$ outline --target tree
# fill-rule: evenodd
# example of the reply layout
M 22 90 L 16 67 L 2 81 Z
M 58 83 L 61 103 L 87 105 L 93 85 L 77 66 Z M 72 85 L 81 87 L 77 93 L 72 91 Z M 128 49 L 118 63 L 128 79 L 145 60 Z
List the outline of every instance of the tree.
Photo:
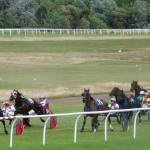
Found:
M 27 1 L 21 0 L 14 0 L 16 1 L 11 1 L 10 6 L 7 10 L 7 14 L 6 16 L 8 21 L 6 22 L 8 23 L 10 27 L 35 27 L 36 25 L 36 17 L 35 15 L 38 7 L 37 3 L 33 0 L 25 0 Z
M 90 27 L 90 22 L 85 18 L 81 18 L 78 24 L 77 28 L 80 29 L 89 29 Z
M 135 20 L 134 18 L 135 23 L 135 27 L 138 28 L 147 28 L 148 22 L 148 15 L 150 4 L 148 2 L 141 0 L 136 0 L 135 3 L 135 12 L 134 16 Z
M 64 7 L 64 15 L 66 15 L 67 16 L 69 21 L 70 21 L 70 24 L 71 28 L 75 29 L 76 28 L 77 28 L 80 21 L 81 10 L 80 9 L 76 7 L 71 5 L 68 5 Z
M 108 19 L 108 17 L 110 13 L 111 13 L 113 9 L 117 7 L 117 6 L 114 0 L 94 0 L 92 4 L 91 3 L 91 7 L 92 15 L 93 15 L 97 17 L 105 22 L 108 22 L 109 17 Z
M 98 18 L 93 16 L 94 17 L 90 17 L 89 19 L 90 23 L 90 29 L 102 29 L 107 28 L 107 25 L 104 23 L 106 22 L 104 22 Z
M 128 14 L 126 13 L 128 13 L 125 9 L 117 7 L 118 8 L 113 9 L 111 13 L 109 15 L 109 19 L 108 23 L 111 28 L 118 29 L 116 28 L 121 29 L 122 29 L 126 28 L 127 24 L 127 18 Z

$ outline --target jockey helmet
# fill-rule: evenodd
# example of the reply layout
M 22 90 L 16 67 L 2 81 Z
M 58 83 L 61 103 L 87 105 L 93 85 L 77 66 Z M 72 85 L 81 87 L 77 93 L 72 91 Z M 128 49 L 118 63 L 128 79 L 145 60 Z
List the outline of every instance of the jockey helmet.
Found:
M 46 98 L 43 96 L 38 97 L 41 99 L 42 99 Z
M 2 104 L 5 105 L 9 105 L 11 104 L 7 101 L 6 101 Z
M 116 98 L 114 97 L 112 97 L 111 100 L 112 101 L 116 102 Z
M 145 92 L 144 91 L 140 91 L 140 95 L 143 95 Z

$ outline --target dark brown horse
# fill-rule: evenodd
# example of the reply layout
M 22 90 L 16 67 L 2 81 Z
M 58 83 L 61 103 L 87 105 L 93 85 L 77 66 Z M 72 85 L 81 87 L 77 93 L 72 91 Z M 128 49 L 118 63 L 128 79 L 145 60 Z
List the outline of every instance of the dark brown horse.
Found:
M 114 87 L 109 94 L 110 97 L 115 96 L 117 104 L 118 103 L 120 107 L 120 109 L 126 109 L 137 108 L 141 108 L 142 106 L 140 101 L 134 96 L 130 94 L 125 94 L 123 90 L 119 89 L 119 87 Z M 121 113 L 121 117 L 123 117 L 121 118 L 123 122 L 124 124 L 124 120 L 122 118 L 125 117 L 125 119 L 130 120 L 131 116 L 132 118 L 133 112 L 129 111 L 131 112 Z M 139 121 L 141 124 L 141 116 L 139 113 Z M 124 129 L 123 127 L 124 132 L 126 129 L 128 128 Z
M 36 100 L 27 98 L 22 95 L 21 93 L 14 89 L 11 93 L 9 100 L 12 101 L 14 100 L 15 102 L 16 114 L 28 115 L 32 112 L 34 112 L 39 115 L 42 115 L 43 113 L 43 112 L 40 107 Z M 25 118 L 24 120 L 23 118 L 23 123 L 26 127 L 28 126 L 30 127 L 31 125 L 29 123 L 29 118 Z M 43 123 L 45 121 L 41 118 L 40 118 Z M 46 110 L 45 113 L 46 115 Z
M 91 95 L 89 91 L 89 89 L 84 89 L 84 92 L 82 94 L 82 100 L 84 104 L 85 102 L 84 108 L 84 112 L 97 111 L 109 110 L 108 109 L 108 104 L 103 104 L 105 103 L 101 100 L 94 100 L 94 99 Z M 84 127 L 86 123 L 86 119 L 89 115 L 92 119 L 92 124 L 91 122 L 93 132 L 96 132 L 97 129 L 100 124 L 98 120 L 98 118 L 99 114 L 86 114 L 88 115 L 84 115 L 84 119 L 82 127 L 80 131 L 81 132 L 85 131 L 84 130 Z
M 140 91 L 142 91 L 146 92 L 146 89 L 145 89 L 138 84 L 138 81 L 134 81 L 134 79 L 131 84 L 130 92 L 131 90 L 131 92 L 135 91 L 135 97 L 138 97 L 140 95 Z

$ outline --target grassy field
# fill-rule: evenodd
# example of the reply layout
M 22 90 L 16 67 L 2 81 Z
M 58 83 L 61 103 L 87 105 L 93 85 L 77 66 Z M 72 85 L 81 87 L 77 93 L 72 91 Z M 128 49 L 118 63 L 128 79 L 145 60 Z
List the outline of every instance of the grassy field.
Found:
M 76 40 L 68 40 L 64 39 L 51 41 L 37 41 L 34 38 L 33 41 L 0 41 L 0 81 L 1 89 L 0 93 L 1 97 L 0 100 L 2 101 L 7 99 L 11 90 L 15 88 L 21 91 L 25 95 L 31 97 L 36 97 L 43 95 L 53 98 L 57 97 L 72 96 L 80 95 L 84 87 L 85 88 L 90 88 L 92 93 L 108 93 L 114 86 L 118 86 L 128 92 L 130 88 L 130 84 L 132 80 L 138 80 L 140 85 L 146 88 L 150 87 L 150 83 L 149 79 L 150 73 L 149 67 L 150 53 L 150 43 L 148 38 L 138 39 L 117 39 L 110 39 L 92 38 L 91 40 L 78 37 Z M 118 52 L 121 48 L 122 52 Z
M 76 102 L 72 101 L 61 103 L 56 103 L 54 98 L 59 97 L 63 97 L 76 96 L 81 94 L 84 88 L 90 88 L 92 94 L 97 93 L 108 93 L 114 86 L 118 86 L 126 91 L 130 90 L 130 84 L 132 80 L 138 80 L 140 85 L 142 85 L 145 89 L 150 87 L 150 68 L 150 43 L 148 37 L 144 38 L 118 38 L 113 37 L 109 38 L 95 37 L 90 38 L 86 37 L 68 38 L 62 37 L 54 40 L 48 40 L 45 38 L 41 40 L 37 39 L 28 39 L 28 38 L 16 40 L 16 41 L 12 38 L 5 41 L 1 40 L 0 43 L 0 94 L 1 95 L 0 100 L 1 102 L 8 99 L 10 93 L 14 88 L 18 90 L 28 97 L 34 97 L 36 98 L 41 95 L 44 95 L 52 99 L 51 103 L 52 111 L 56 113 L 78 112 L 83 110 L 83 105 L 80 100 Z M 41 123 L 39 119 L 31 119 L 32 128 L 27 128 L 22 136 L 18 136 L 14 134 L 13 150 L 18 150 L 20 149 L 25 150 L 29 149 L 36 150 L 48 150 L 46 149 L 57 150 L 59 149 L 64 150 L 86 150 L 84 149 L 93 150 L 99 149 L 106 150 L 112 150 L 116 149 L 127 150 L 149 150 L 149 122 L 147 121 L 147 117 L 143 117 L 142 124 L 137 126 L 137 138 L 133 140 L 133 120 L 131 123 L 130 129 L 128 133 L 123 133 L 120 125 L 118 125 L 114 117 L 113 123 L 115 131 L 113 132 L 108 131 L 108 141 L 104 142 L 104 119 L 100 117 L 101 125 L 97 133 L 91 133 L 90 120 L 89 117 L 85 131 L 82 135 L 79 131 L 82 123 L 82 119 L 80 119 L 78 128 L 77 139 L 77 143 L 73 144 L 74 123 L 77 116 L 70 117 L 58 117 L 58 127 L 52 130 L 48 128 L 46 137 L 47 135 L 46 145 L 42 147 L 42 139 L 43 123 Z M 9 135 L 4 135 L 2 127 L 0 123 L 0 149 L 6 150 L 9 149 Z M 7 127 L 10 134 L 10 126 L 7 125 Z M 121 48 L 122 52 L 118 52 Z

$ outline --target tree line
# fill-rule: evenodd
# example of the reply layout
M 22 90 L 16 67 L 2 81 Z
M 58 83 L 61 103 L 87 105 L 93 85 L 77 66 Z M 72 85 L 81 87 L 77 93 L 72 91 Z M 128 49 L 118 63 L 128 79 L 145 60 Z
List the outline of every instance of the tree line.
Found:
M 150 29 L 150 0 L 0 0 L 0 28 L 52 28 L 57 29 L 55 28 L 64 29 L 103 29 L 107 28 L 120 29 Z

